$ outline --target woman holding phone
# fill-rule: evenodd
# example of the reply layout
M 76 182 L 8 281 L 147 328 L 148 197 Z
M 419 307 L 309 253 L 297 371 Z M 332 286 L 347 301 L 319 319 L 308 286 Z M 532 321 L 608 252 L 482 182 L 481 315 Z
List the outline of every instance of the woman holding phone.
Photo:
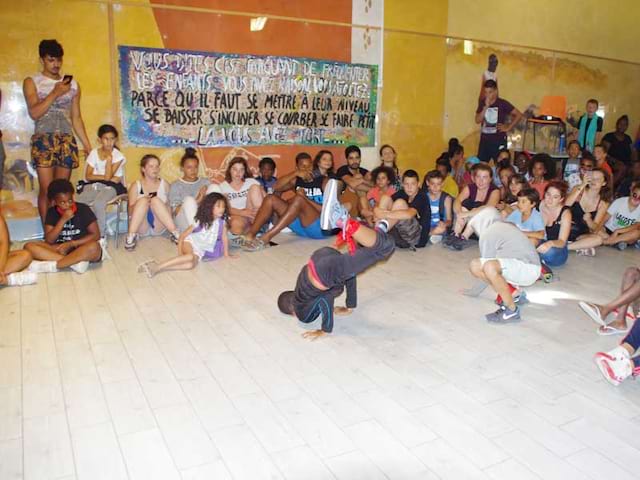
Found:
M 49 204 L 47 193 L 49 184 L 55 179 L 69 179 L 72 169 L 77 168 L 79 164 L 79 152 L 74 133 L 82 143 L 84 155 L 87 156 L 92 147 L 86 132 L 80 109 L 80 87 L 71 75 L 61 76 L 64 48 L 55 40 L 42 40 L 39 46 L 40 61 L 43 67 L 42 72 L 25 79 L 23 83 L 23 91 L 29 114 L 35 123 L 34 133 L 31 138 L 31 157 L 33 166 L 37 173 L 39 185 L 38 208 L 43 224 Z
M 583 173 L 582 183 L 574 188 L 568 195 L 565 204 L 571 208 L 572 220 L 571 231 L 568 239 L 572 242 L 587 234 L 596 233 L 602 228 L 610 201 L 611 193 L 610 195 L 609 179 L 605 171 L 599 168 L 594 169 Z
M 143 156 L 140 162 L 141 174 L 141 179 L 132 183 L 128 190 L 129 202 L 129 221 L 128 232 L 125 244 L 125 249 L 130 251 L 136 248 L 138 236 L 154 236 L 163 235 L 168 229 L 173 242 L 178 243 L 179 233 L 174 222 L 168 202 L 169 184 L 160 177 L 160 159 L 151 153 Z

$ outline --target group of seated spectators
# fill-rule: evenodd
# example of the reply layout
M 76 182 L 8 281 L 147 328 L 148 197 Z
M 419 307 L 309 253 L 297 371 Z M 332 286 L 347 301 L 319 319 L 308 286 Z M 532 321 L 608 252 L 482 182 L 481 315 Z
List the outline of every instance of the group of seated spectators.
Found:
M 160 174 L 160 158 L 149 153 L 140 160 L 140 178 L 125 188 L 124 167 L 126 160 L 116 146 L 118 131 L 109 124 L 98 129 L 100 145 L 89 153 L 85 175 L 76 190 L 68 180 L 60 179 L 52 181 L 47 192 L 51 205 L 45 219 L 45 241 L 28 243 L 25 248 L 37 263 L 30 270 L 47 272 L 70 266 L 80 273 L 107 254 L 105 241 L 106 205 L 119 194 L 128 194 L 129 222 L 124 248 L 132 251 L 143 237 L 167 234 L 179 247 L 179 253 L 192 256 L 178 265 L 193 267 L 198 260 L 229 256 L 228 246 L 242 247 L 245 251 L 258 251 L 275 244 L 272 239 L 285 228 L 300 236 L 319 240 L 332 233 L 321 230 L 319 220 L 326 182 L 333 177 L 341 181 L 341 200 L 352 216 L 373 227 L 381 218 L 398 220 L 391 233 L 398 247 L 414 250 L 437 242 L 454 251 L 468 247 L 475 238 L 468 221 L 487 207 L 495 207 L 506 221 L 515 224 L 536 248 L 547 276 L 551 268 L 566 263 L 569 251 L 592 257 L 600 245 L 613 245 L 619 249 L 640 245 L 640 165 L 637 159 L 624 163 L 606 154 L 611 143 L 596 144 L 593 155 L 573 141 L 567 146 L 568 158 L 559 165 L 548 155 L 500 150 L 495 161 L 483 162 L 476 157 L 465 158 L 463 145 L 451 138 L 448 149 L 436 161 L 436 167 L 422 177 L 414 170 L 399 171 L 396 151 L 390 144 L 380 147 L 380 164 L 370 172 L 361 166 L 361 151 L 355 144 L 344 149 L 346 164 L 334 171 L 333 153 L 321 149 L 313 159 L 306 151 L 296 155 L 294 171 L 276 177 L 276 163 L 269 157 L 259 162 L 259 175 L 254 179 L 245 158 L 237 157 L 229 161 L 223 183 L 215 184 L 200 175 L 200 161 L 194 149 L 187 148 L 180 161 L 182 176 L 170 185 Z M 141 268 L 148 273 L 157 273 L 157 263 Z M 185 253 L 184 243 L 197 248 Z M 207 204 L 210 212 L 199 211 Z

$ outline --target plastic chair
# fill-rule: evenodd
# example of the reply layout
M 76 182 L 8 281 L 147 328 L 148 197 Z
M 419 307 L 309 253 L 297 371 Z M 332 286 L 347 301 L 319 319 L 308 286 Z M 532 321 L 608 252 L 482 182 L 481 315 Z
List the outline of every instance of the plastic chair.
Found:
M 115 248 L 118 248 L 120 232 L 120 221 L 122 209 L 124 207 L 124 211 L 128 211 L 128 195 L 129 194 L 125 193 L 117 196 L 106 204 L 106 210 L 108 211 L 110 207 L 115 207 L 116 211 L 116 219 L 114 232 L 115 242 Z M 86 175 L 87 171 L 87 163 L 85 162 L 83 174 L 83 180 L 87 181 Z M 120 183 L 126 186 L 126 173 L 124 173 Z

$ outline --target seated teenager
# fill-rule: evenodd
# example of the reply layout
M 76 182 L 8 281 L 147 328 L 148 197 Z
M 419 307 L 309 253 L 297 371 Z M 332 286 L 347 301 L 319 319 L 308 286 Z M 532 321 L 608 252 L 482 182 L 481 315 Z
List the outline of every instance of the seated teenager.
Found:
M 276 166 L 275 162 L 272 158 L 268 157 L 263 157 L 260 161 L 258 166 L 259 170 L 259 175 L 255 179 L 259 182 L 263 189 L 267 194 L 273 193 L 275 184 L 277 181 L 277 177 L 275 177 Z
M 569 144 L 567 148 L 568 159 L 563 162 L 562 174 L 562 178 L 568 185 L 570 190 L 581 183 L 580 173 L 581 163 L 580 156 L 581 158 L 581 149 L 579 144 L 576 140 L 572 140 Z
M 494 182 L 497 187 L 501 188 L 505 185 L 502 181 L 502 177 L 500 175 L 500 170 L 509 167 L 513 167 L 510 150 L 503 148 L 499 150 L 494 166 L 492 166 L 493 172 L 494 172 L 493 177 Z M 515 174 L 515 168 L 513 172 Z
M 569 240 L 569 250 L 575 250 L 574 245 L 576 240 L 579 240 L 586 236 L 600 231 L 604 223 L 609 205 L 610 191 L 608 187 L 606 173 L 600 169 L 593 169 L 585 172 L 582 183 L 571 191 L 567 196 L 566 205 L 571 208 L 572 216 L 572 225 Z M 591 253 L 590 251 L 580 253 Z
M 430 223 L 430 242 L 434 244 L 440 243 L 451 227 L 453 222 L 453 198 L 444 191 L 444 183 L 442 173 L 438 170 L 434 170 L 427 173 L 425 178 L 427 198 L 429 203 Z
M 497 175 L 500 179 L 500 202 L 503 202 L 509 192 L 509 182 L 512 176 L 516 174 L 515 170 L 513 166 L 509 164 L 502 164 L 497 167 L 496 171 Z
M 621 284 L 620 293 L 616 298 L 603 305 L 590 302 L 579 301 L 579 305 L 582 309 L 598 326 L 598 333 L 601 335 L 611 335 L 622 334 L 629 330 L 629 323 L 640 324 L 640 322 L 636 322 L 636 313 L 633 309 L 634 305 L 640 300 L 640 270 L 636 267 L 630 267 L 625 270 Z M 607 317 L 613 314 L 613 319 Z
M 531 188 L 524 188 L 518 195 L 517 208 L 513 210 L 511 214 L 504 220 L 515 225 L 520 229 L 535 247 L 545 238 L 545 226 L 542 216 L 537 208 L 540 198 L 537 191 Z
M 320 150 L 315 156 L 313 162 L 313 166 L 312 171 L 314 178 L 319 177 L 336 178 L 336 174 L 334 172 L 334 160 L 333 155 L 330 151 L 326 150 Z
M 281 176 L 274 187 L 274 194 L 267 195 L 256 215 L 255 220 L 245 236 L 243 248 L 248 251 L 257 251 L 266 248 L 275 236 L 287 226 L 299 236 L 315 239 L 322 239 L 326 237 L 321 228 L 319 219 L 323 197 L 323 189 L 329 177 L 313 176 L 313 164 L 310 154 L 301 151 L 296 157 L 296 170 L 289 174 Z M 268 223 L 275 213 L 278 217 L 277 222 L 259 238 L 256 237 L 264 225 Z M 284 200 L 277 195 L 289 191 L 296 193 L 288 200 Z
M 516 302 L 523 304 L 525 299 L 524 292 L 519 293 L 519 287 L 533 285 L 539 277 L 541 272 L 541 268 L 539 256 L 534 247 L 526 236 L 514 225 L 501 220 L 500 215 L 495 208 L 486 207 L 469 221 L 469 227 L 479 236 L 480 257 L 471 261 L 470 268 L 472 275 L 480 279 L 485 284 L 491 285 L 497 295 L 496 302 L 501 306 L 496 312 L 486 315 L 488 322 L 504 324 L 521 320 L 519 307 Z
M 344 189 L 340 197 L 340 201 L 348 208 L 349 212 L 352 217 L 358 217 L 360 213 L 359 210 L 360 203 L 359 198 L 366 195 L 369 189 L 373 187 L 368 170 L 361 167 L 361 151 L 358 146 L 352 145 L 345 148 L 346 165 L 341 166 L 336 172 L 336 178 L 342 181 L 344 185 Z
M 600 168 L 606 172 L 610 179 L 612 179 L 614 174 L 613 169 L 610 163 L 605 147 L 601 144 L 597 144 L 594 148 L 593 153 L 596 163 L 596 168 Z
M 538 192 L 540 198 L 542 198 L 551 177 L 548 175 L 547 166 L 549 156 L 545 154 L 537 154 L 532 157 L 529 167 L 529 172 L 530 178 L 529 185 Z
M 53 206 L 48 209 L 45 220 L 45 241 L 28 242 L 25 247 L 34 260 L 29 267 L 29 271 L 40 273 L 54 273 L 61 269 L 69 267 L 77 273 L 85 273 L 90 263 L 96 263 L 102 260 L 103 252 L 99 243 L 100 233 L 96 217 L 90 207 L 82 203 L 76 203 L 74 199 L 75 190 L 70 182 L 64 179 L 55 179 L 48 186 L 48 197 Z
M 10 251 L 11 242 L 8 227 L 3 216 L 0 214 L 0 286 L 12 286 L 29 285 L 37 282 L 37 274 L 33 272 L 23 271 L 29 266 L 32 261 L 32 255 L 26 250 L 18 250 Z
M 397 154 L 393 146 L 386 144 L 380 148 L 379 152 L 381 161 L 380 166 L 388 167 L 393 169 L 395 181 L 392 184 L 395 190 L 396 191 L 400 191 L 402 187 L 402 178 L 399 169 L 397 165 Z
M 610 205 L 604 219 L 604 229 L 599 230 L 592 234 L 583 236 L 578 240 L 570 245 L 571 250 L 581 251 L 583 255 L 591 256 L 595 256 L 595 248 L 602 245 L 616 246 L 620 250 L 624 250 L 628 245 L 632 245 L 640 239 L 640 225 L 638 222 L 640 219 L 640 184 L 635 184 L 632 188 L 630 197 L 623 197 L 616 200 Z
M 147 274 L 149 279 L 162 272 L 176 270 L 189 270 L 195 268 L 199 261 L 210 261 L 222 257 L 230 257 L 225 217 L 227 201 L 224 195 L 215 192 L 205 195 L 199 205 L 194 220 L 194 225 L 189 226 L 180 236 L 178 244 L 178 256 L 162 262 L 151 260 L 140 265 L 138 272 Z
M 395 182 L 395 175 L 394 170 L 388 167 L 381 166 L 376 168 L 371 172 L 371 176 L 374 186 L 367 192 L 366 197 L 360 197 L 360 215 L 369 226 L 374 226 L 374 218 L 373 210 L 380 203 L 380 199 L 383 195 L 392 196 L 398 191 L 392 186 Z
M 225 175 L 225 181 L 217 185 L 212 185 L 208 188 L 207 193 L 218 192 L 226 196 L 229 206 L 229 220 L 230 232 L 235 235 L 242 235 L 246 233 L 254 222 L 258 211 L 262 204 L 266 194 L 260 183 L 252 177 L 246 160 L 241 157 L 235 157 L 229 163 Z
M 168 202 L 168 197 L 170 186 L 165 180 L 160 177 L 160 159 L 151 153 L 143 156 L 140 163 L 141 179 L 134 182 L 130 185 L 128 195 L 129 219 L 128 232 L 125 242 L 125 249 L 131 251 L 135 249 L 139 236 L 154 236 L 163 235 L 168 229 L 172 241 L 177 244 L 179 233 L 173 219 Z
M 525 151 L 521 151 L 516 153 L 513 165 L 516 171 L 516 173 L 528 176 L 529 169 L 529 165 L 531 157 L 529 153 Z M 527 182 L 529 179 L 527 177 Z
M 543 216 L 545 227 L 546 239 L 536 248 L 539 254 L 543 265 L 550 267 L 560 266 L 566 263 L 568 256 L 568 240 L 571 229 L 572 217 L 570 207 L 565 205 L 565 201 L 567 194 L 567 183 L 560 181 L 551 181 L 547 187 L 543 201 L 546 207 L 546 216 Z M 551 271 L 545 271 L 547 275 Z
M 627 197 L 631 195 L 631 185 L 639 181 L 640 181 L 640 160 L 637 159 L 631 162 L 628 175 L 622 180 L 616 191 L 616 197 Z
M 462 184 L 459 185 L 459 190 L 462 191 L 464 187 L 473 183 L 473 167 L 481 163 L 478 157 L 473 156 L 466 159 L 464 165 L 464 171 L 462 175 Z
M 425 247 L 429 240 L 431 217 L 428 198 L 425 192 L 420 189 L 418 173 L 414 170 L 407 170 L 403 176 L 403 189 L 390 196 L 382 195 L 379 204 L 374 210 L 374 221 L 385 220 L 391 224 L 389 232 L 397 248 L 407 248 L 412 250 Z
M 436 161 L 436 170 L 439 171 L 443 179 L 442 191 L 454 199 L 459 193 L 459 188 L 454 178 L 451 176 L 452 166 L 449 160 L 448 154 L 445 151 Z M 423 189 L 427 189 L 426 181 L 426 177 L 423 185 Z
M 454 235 L 447 237 L 444 242 L 445 246 L 457 250 L 461 250 L 468 246 L 467 238 L 463 235 L 468 219 L 478 213 L 480 209 L 486 206 L 492 207 L 496 207 L 500 199 L 500 190 L 493 184 L 492 179 L 493 172 L 490 166 L 485 163 L 479 163 L 473 167 L 472 171 L 473 183 L 464 187 L 454 202 L 453 207 L 455 215 L 454 231 Z
M 126 188 L 123 183 L 124 177 L 124 167 L 126 160 L 116 145 L 119 133 L 115 127 L 106 124 L 99 127 L 98 132 L 99 147 L 92 150 L 87 157 L 85 177 L 83 181 L 79 182 L 76 198 L 79 202 L 89 205 L 96 215 L 101 235 L 106 236 L 106 214 L 107 204 L 118 196 L 127 192 Z
M 374 230 L 350 218 L 347 209 L 338 202 L 338 180 L 332 179 L 327 182 L 326 195 L 322 210 L 321 228 L 325 230 L 342 229 L 338 239 L 349 246 L 349 252 L 342 254 L 332 247 L 324 247 L 314 252 L 305 266 L 301 269 L 296 282 L 295 290 L 281 293 L 277 301 L 279 310 L 285 314 L 294 316 L 304 323 L 310 323 L 321 317 L 321 329 L 305 332 L 302 337 L 314 340 L 333 331 L 334 314 L 349 315 L 357 305 L 357 275 L 380 261 L 387 259 L 394 252 L 394 242 L 386 233 L 395 221 L 380 222 Z M 334 300 L 344 292 L 346 286 L 346 307 L 334 307 Z
M 452 169 L 451 174 L 459 188 L 460 189 L 464 187 L 463 178 L 465 171 L 464 147 L 455 139 L 450 139 L 448 154 Z M 452 140 L 456 141 L 451 146 Z
M 523 174 L 514 174 L 509 179 L 507 183 L 508 187 L 505 191 L 503 196 L 496 207 L 503 217 L 504 219 L 517 207 L 518 195 L 522 190 L 529 187 L 528 182 Z
M 199 204 L 206 194 L 207 189 L 211 184 L 208 178 L 199 177 L 198 173 L 199 167 L 199 159 L 196 154 L 196 150 L 192 148 L 187 148 L 180 161 L 180 165 L 183 175 L 171 184 L 169 196 L 169 203 L 177 228 L 182 232 L 194 224 L 194 219 Z

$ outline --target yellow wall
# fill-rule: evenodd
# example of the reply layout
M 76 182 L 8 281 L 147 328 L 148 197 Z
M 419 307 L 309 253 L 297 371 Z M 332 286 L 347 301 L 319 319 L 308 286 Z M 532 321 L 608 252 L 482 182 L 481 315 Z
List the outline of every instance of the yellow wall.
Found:
M 380 120 L 380 138 L 382 142 L 394 145 L 398 153 L 398 159 L 401 169 L 416 168 L 421 176 L 434 165 L 435 159 L 443 150 L 443 124 L 446 58 L 445 44 L 441 39 L 423 35 L 389 31 L 384 36 L 384 82 L 382 94 L 382 112 Z M 402 2 L 385 1 L 385 28 L 421 32 L 445 33 L 447 22 L 447 0 L 407 0 Z
M 570 110 L 584 111 L 586 99 L 598 98 L 605 111 L 604 131 L 614 130 L 616 119 L 624 113 L 629 114 L 631 123 L 628 133 L 633 137 L 640 121 L 640 93 L 637 86 L 640 75 L 640 65 L 567 54 L 543 51 L 535 48 L 517 48 L 506 45 L 474 42 L 473 55 L 464 55 L 461 41 L 448 41 L 446 60 L 445 126 L 443 130 L 445 138 L 455 136 L 462 140 L 468 156 L 476 153 L 480 130 L 474 121 L 482 72 L 487 68 L 487 58 L 490 53 L 497 53 L 500 61 L 498 72 L 500 96 L 510 101 L 523 112 L 530 105 L 540 105 L 544 95 L 565 95 Z M 449 0 L 449 35 L 508 43 L 526 44 L 535 47 L 579 52 L 584 55 L 608 56 L 639 62 L 637 26 L 631 24 L 640 18 L 640 2 L 628 0 L 616 2 L 616 9 L 603 8 L 603 2 L 595 0 L 572 0 L 564 2 L 541 0 L 534 2 L 507 0 Z
M 640 3 L 636 0 L 534 0 L 449 0 L 448 34 L 453 36 L 563 51 L 640 63 L 640 54 L 638 33 L 638 22 L 640 18 Z

